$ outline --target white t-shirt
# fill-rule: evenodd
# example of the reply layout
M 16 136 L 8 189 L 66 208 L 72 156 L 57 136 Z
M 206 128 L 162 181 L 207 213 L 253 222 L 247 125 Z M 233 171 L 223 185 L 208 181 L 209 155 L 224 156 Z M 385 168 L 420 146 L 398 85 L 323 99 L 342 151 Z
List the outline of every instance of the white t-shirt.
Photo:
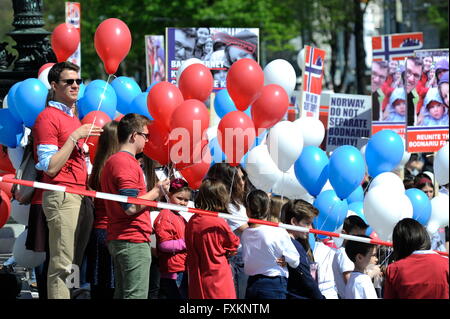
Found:
M 243 217 L 244 218 L 248 218 L 246 211 L 246 209 L 243 205 L 239 205 L 239 209 L 236 209 L 234 205 L 230 204 L 229 203 L 228 208 L 229 213 L 235 216 Z M 240 221 L 227 219 L 227 222 L 233 232 L 237 229 L 248 222 L 245 221 Z
M 284 256 L 286 261 L 292 268 L 296 268 L 300 262 L 300 257 L 298 252 L 291 240 L 289 235 L 285 229 L 262 225 L 254 228 L 246 228 L 243 232 L 241 239 L 242 247 L 242 253 L 244 264 L 244 273 L 250 276 L 259 274 L 269 276 L 279 276 L 288 277 L 288 271 L 287 267 L 282 267 L 276 263 L 276 259 L 280 258 Z
M 376 291 L 370 278 L 368 275 L 355 271 L 350 274 L 349 280 L 345 288 L 345 296 L 344 294 L 345 299 L 378 299 Z
M 346 283 L 345 285 L 344 279 L 343 272 L 349 272 L 354 270 L 354 263 L 350 260 L 346 254 L 344 246 L 337 250 L 333 260 L 332 267 L 337 290 L 339 296 L 344 298 Z
M 338 299 L 337 289 L 336 287 L 332 265 L 336 250 L 331 248 L 327 246 L 321 242 L 316 242 L 315 245 L 313 255 L 314 255 L 314 259 L 318 264 L 318 283 L 319 289 L 324 296 L 328 299 Z

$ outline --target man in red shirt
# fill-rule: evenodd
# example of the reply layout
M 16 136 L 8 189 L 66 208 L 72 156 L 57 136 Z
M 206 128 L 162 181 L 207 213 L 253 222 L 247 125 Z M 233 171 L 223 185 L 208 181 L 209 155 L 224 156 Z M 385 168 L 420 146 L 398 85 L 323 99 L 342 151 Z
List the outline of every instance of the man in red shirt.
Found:
M 48 99 L 48 105 L 38 116 L 33 127 L 34 141 L 38 158 L 37 169 L 43 171 L 42 182 L 57 185 L 86 190 L 87 174 L 87 168 L 84 147 L 84 140 L 87 136 L 94 135 L 98 136 L 103 129 L 88 124 L 82 125 L 76 115 L 75 110 L 81 80 L 78 75 L 79 67 L 71 62 L 62 62 L 54 65 L 49 72 L 48 79 L 51 86 Z M 74 263 L 75 252 L 81 256 L 79 244 L 84 245 L 81 250 L 84 250 L 91 229 L 80 229 L 80 225 L 84 225 L 80 212 L 83 196 L 59 191 L 44 191 L 42 197 L 44 214 L 45 214 L 49 231 L 49 264 L 47 280 L 48 299 L 70 299 L 70 291 L 65 279 L 71 274 Z
M 114 201 L 106 201 L 106 208 L 109 219 L 107 229 L 108 248 L 113 259 L 115 278 L 115 286 L 114 299 L 147 299 L 148 294 L 150 263 L 151 265 L 150 235 L 152 230 L 148 206 L 125 203 L 121 203 Z M 124 116 L 120 121 L 118 127 L 119 152 L 112 155 L 106 162 L 101 175 L 101 188 L 104 192 L 150 200 L 158 200 L 164 191 L 168 192 L 169 180 L 158 182 L 153 189 L 147 192 L 143 172 L 135 155 L 142 152 L 148 139 L 148 131 L 147 127 L 149 120 L 145 116 L 131 113 Z

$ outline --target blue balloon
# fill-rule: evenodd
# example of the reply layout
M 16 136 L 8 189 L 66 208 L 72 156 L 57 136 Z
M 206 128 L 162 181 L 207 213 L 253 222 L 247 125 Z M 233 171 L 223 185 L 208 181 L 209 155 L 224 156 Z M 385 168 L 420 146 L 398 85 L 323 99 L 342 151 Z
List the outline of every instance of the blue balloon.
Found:
M 25 80 L 20 84 L 15 93 L 15 106 L 25 126 L 29 127 L 33 127 L 35 121 L 40 112 L 45 108 L 48 90 L 44 84 L 39 80 L 35 78 L 30 78 Z
M 154 86 L 161 81 L 156 81 L 152 83 L 146 90 L 147 93 L 151 92 L 150 91 L 153 87 Z
M 214 109 L 217 115 L 221 118 L 222 118 L 228 113 L 234 111 L 238 111 L 227 90 L 228 89 L 221 89 L 216 95 L 214 101 Z M 245 110 L 244 113 L 250 117 L 251 117 L 251 106 Z
M 91 82 L 86 86 L 84 91 L 83 93 L 83 98 L 87 91 L 88 91 L 95 88 L 99 89 L 100 87 L 101 91 L 102 93 L 104 89 L 105 90 L 107 90 L 104 92 L 108 95 L 112 95 L 114 93 L 115 95 L 115 91 L 111 84 L 110 84 L 103 80 L 98 79 Z M 79 97 L 80 100 L 82 97 Z
M 366 230 L 365 234 L 366 236 L 370 236 L 374 231 L 372 227 L 370 225 Z
M 128 114 L 129 113 L 135 113 L 140 114 L 145 116 L 151 120 L 154 120 L 151 116 L 148 110 L 147 103 L 147 97 L 148 93 L 144 92 L 139 94 L 133 99 L 133 100 L 130 105 Z
M 308 236 L 308 240 L 311 250 L 314 251 L 315 246 L 316 242 L 315 235 L 313 233 L 309 233 Z
M 337 230 L 343 223 L 347 215 L 348 209 L 348 205 L 346 200 L 341 200 L 337 195 L 334 190 L 328 190 L 320 193 L 314 201 L 313 206 L 319 210 L 319 214 L 314 220 L 315 228 L 320 230 L 333 232 Z
M 117 109 L 121 114 L 134 113 L 130 109 L 131 105 L 133 101 L 138 95 L 142 93 L 142 91 L 139 86 L 134 79 L 129 77 L 121 76 L 112 81 L 111 85 L 115 91 L 117 98 Z
M 15 98 L 15 94 L 17 90 L 17 89 L 22 82 L 17 82 L 11 87 L 7 95 L 8 97 L 8 107 L 11 113 L 11 114 L 15 120 L 22 123 L 23 121 L 16 107 Z
M 365 174 L 365 163 L 360 151 L 355 147 L 348 145 L 344 145 L 337 148 L 331 155 L 329 163 L 329 181 L 339 198 L 344 199 L 346 198 L 360 185 L 364 178 Z
M 358 202 L 353 202 L 348 205 L 348 209 L 354 212 L 360 217 L 363 219 L 366 224 L 368 224 L 364 214 L 364 210 L 363 206 L 364 206 L 362 201 L 356 201 Z
M 316 146 L 308 146 L 303 149 L 301 154 L 294 164 L 294 169 L 296 177 L 301 185 L 308 191 L 308 193 L 315 197 L 320 193 L 328 178 L 328 170 L 329 160 L 325 152 Z
M 15 148 L 19 145 L 24 133 L 24 129 L 22 123 L 17 121 L 16 120 L 11 113 L 9 109 L 0 109 L 0 144 L 7 146 L 11 148 Z
M 115 119 L 117 100 L 114 90 L 107 90 L 103 93 L 104 89 L 100 87 L 89 88 L 89 84 L 85 92 L 83 98 L 79 100 L 78 104 L 79 116 L 81 119 L 90 112 L 98 110 L 105 112 L 111 119 Z M 99 109 L 100 102 L 101 104 Z
M 92 81 L 86 86 L 86 88 L 90 88 L 99 87 L 104 88 L 106 86 L 108 87 L 109 82 L 108 84 L 106 81 L 99 79 Z
M 384 172 L 390 172 L 399 165 L 402 159 L 404 151 L 404 145 L 400 136 L 392 130 L 382 130 L 373 135 L 369 140 L 366 148 L 365 155 L 369 176 L 375 177 Z
M 87 86 L 83 83 L 81 83 L 79 87 L 78 100 L 79 100 L 84 96 L 84 92 L 85 92 Z
M 209 142 L 209 147 L 212 159 L 215 163 L 219 163 L 227 161 L 226 160 L 226 156 L 223 152 L 219 144 L 217 137 L 213 137 Z
M 360 185 L 346 198 L 349 205 L 354 202 L 362 202 L 364 199 L 364 191 L 361 185 Z
M 413 216 L 412 218 L 416 220 L 420 223 L 425 226 L 428 222 L 430 218 L 432 209 L 431 202 L 428 197 L 423 191 L 416 188 L 411 188 L 406 190 L 405 194 L 410 200 L 413 207 Z

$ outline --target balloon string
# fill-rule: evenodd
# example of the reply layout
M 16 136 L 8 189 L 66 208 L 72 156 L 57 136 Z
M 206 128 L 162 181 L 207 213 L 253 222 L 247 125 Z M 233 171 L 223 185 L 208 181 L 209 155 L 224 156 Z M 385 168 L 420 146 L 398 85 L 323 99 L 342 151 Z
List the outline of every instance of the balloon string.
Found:
M 283 193 L 285 192 L 282 192 L 281 197 L 281 203 L 282 203 L 280 207 L 280 210 L 278 216 L 281 217 L 281 215 L 282 207 L 284 206 L 283 203 L 284 197 Z M 285 172 L 282 172 L 281 186 L 282 185 L 284 184 L 284 176 Z
M 117 77 L 113 74 L 110 74 L 109 73 L 108 78 L 103 89 L 99 103 L 96 111 L 99 111 L 101 107 L 102 101 L 103 103 L 103 98 L 109 83 L 110 78 L 113 77 Z M 85 140 L 85 144 L 88 144 L 88 141 L 94 125 L 96 120 L 96 115 L 98 114 L 94 114 L 94 119 L 89 130 L 89 132 L 87 137 Z
M 233 170 L 233 174 L 231 183 L 230 188 L 228 199 L 228 203 L 229 202 L 231 201 L 232 190 L 234 182 L 235 174 L 236 174 L 237 168 Z

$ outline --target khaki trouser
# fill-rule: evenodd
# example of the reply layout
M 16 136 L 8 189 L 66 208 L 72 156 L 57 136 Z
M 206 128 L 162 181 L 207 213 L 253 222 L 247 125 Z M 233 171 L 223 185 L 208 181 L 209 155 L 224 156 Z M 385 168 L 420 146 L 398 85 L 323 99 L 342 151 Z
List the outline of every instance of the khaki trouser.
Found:
M 67 285 L 66 280 L 73 270 L 77 270 L 72 266 L 77 263 L 78 271 L 81 267 L 82 256 L 87 243 L 92 226 L 93 216 L 83 216 L 80 212 L 83 196 L 79 195 L 56 191 L 45 191 L 43 194 L 43 210 L 46 217 L 49 231 L 49 249 L 50 256 L 47 281 L 48 299 L 70 299 L 70 291 L 71 285 Z M 73 287 L 79 286 L 79 277 L 74 276 Z M 73 274 L 77 275 L 81 272 L 77 271 Z M 77 261 L 74 260 L 77 256 Z

